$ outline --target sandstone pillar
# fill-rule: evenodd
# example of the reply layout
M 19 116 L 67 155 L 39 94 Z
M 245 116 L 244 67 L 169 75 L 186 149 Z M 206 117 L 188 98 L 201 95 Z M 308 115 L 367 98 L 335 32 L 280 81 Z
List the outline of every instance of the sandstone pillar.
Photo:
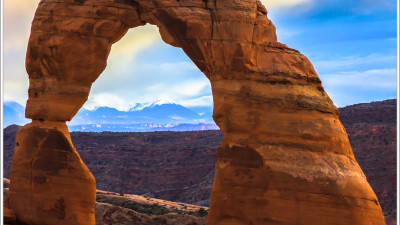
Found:
M 310 225 L 314 224 L 335 225 L 380 225 L 385 223 L 379 202 L 354 157 L 346 132 L 338 118 L 338 111 L 326 93 L 317 74 L 309 60 L 298 51 L 278 42 L 274 26 L 267 16 L 267 9 L 257 0 L 41 0 L 33 22 L 26 62 L 30 83 L 26 114 L 33 122 L 23 127 L 18 134 L 11 174 L 10 205 L 19 220 L 28 224 L 94 224 L 95 181 L 73 148 L 65 122 L 71 120 L 86 100 L 91 86 L 104 69 L 111 45 L 122 37 L 128 29 L 147 23 L 158 25 L 164 42 L 182 49 L 209 79 L 212 87 L 214 102 L 213 118 L 223 133 L 223 141 L 217 155 L 216 172 L 207 225 L 264 225 L 277 224 Z
M 386 224 L 378 200 L 355 159 L 345 130 L 338 118 L 339 112 L 326 94 L 312 66 L 306 58 L 296 51 L 281 45 L 270 44 L 262 55 L 259 67 L 262 72 L 256 73 L 245 72 L 218 74 L 219 79 L 212 82 L 214 101 L 214 118 L 223 132 L 223 141 L 217 153 L 216 171 L 210 204 L 210 209 L 207 224 L 230 225 L 267 224 L 279 224 L 308 225 L 313 224 L 336 225 L 361 225 Z
M 62 225 L 75 224 L 94 224 L 94 204 L 96 200 L 96 187 L 94 178 L 73 147 L 68 130 L 65 122 L 46 122 L 35 121 L 21 128 L 17 135 L 16 139 L 15 154 L 13 160 L 11 174 L 12 181 L 10 188 L 10 206 L 15 212 L 18 221 L 25 224 L 58 224 Z

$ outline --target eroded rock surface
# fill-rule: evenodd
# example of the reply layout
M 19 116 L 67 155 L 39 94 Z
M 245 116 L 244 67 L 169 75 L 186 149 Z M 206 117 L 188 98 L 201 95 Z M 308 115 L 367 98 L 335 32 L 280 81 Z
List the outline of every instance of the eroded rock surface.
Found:
M 157 225 L 203 225 L 206 223 L 206 219 L 208 208 L 176 202 L 172 202 L 153 198 L 135 195 L 109 192 L 97 190 L 96 192 L 95 219 L 95 225 L 113 225 L 134 224 Z M 3 193 L 4 199 L 3 216 L 5 225 L 17 225 L 21 224 L 16 221 L 15 213 L 10 208 L 8 202 L 10 180 L 4 178 L 3 181 L 4 192 Z
M 158 225 L 204 225 L 206 222 L 208 208 L 176 202 L 172 202 L 153 198 L 127 194 L 124 195 L 110 192 L 98 191 L 97 194 L 97 201 L 95 209 L 96 221 L 96 225 L 123 224 L 135 224 Z
M 85 221 L 94 221 L 94 208 L 96 187 L 94 178 L 81 159 L 72 144 L 68 130 L 65 122 L 33 121 L 33 122 L 20 128 L 16 137 L 15 150 L 10 176 L 11 180 L 9 194 L 10 197 L 9 202 L 10 208 L 14 210 L 18 221 L 21 223 L 34 224 L 79 224 Z
M 2 196 L 3 204 L 2 210 L 3 208 L 3 220 L 5 225 L 15 225 L 16 223 L 16 216 L 14 211 L 10 208 L 9 203 L 9 188 L 10 182 L 8 179 L 4 179 L 3 177 L 3 192 Z
M 86 100 L 92 84 L 104 69 L 111 45 L 122 37 L 128 29 L 147 23 L 158 25 L 164 42 L 182 49 L 209 79 L 212 87 L 214 103 L 213 118 L 224 134 L 222 143 L 217 153 L 216 171 L 207 224 L 213 225 L 282 224 L 320 224 L 322 220 L 325 225 L 352 224 L 385 224 L 382 211 L 376 197 L 354 157 L 346 132 L 338 119 L 339 113 L 322 87 L 320 79 L 308 59 L 296 50 L 278 42 L 273 24 L 267 17 L 267 11 L 258 0 L 100 0 L 41 0 L 33 20 L 26 61 L 30 82 L 26 116 L 34 121 L 19 131 L 11 172 L 10 205 L 20 221 L 30 224 L 94 224 L 94 179 L 73 149 L 65 123 L 73 117 Z M 45 193 L 38 193 L 36 187 L 42 185 L 47 186 Z M 51 134 L 61 142 L 51 141 Z M 79 205 L 73 202 L 80 197 Z
M 215 170 L 216 151 L 222 140 L 222 131 L 208 131 L 168 132 L 134 133 L 123 133 L 105 132 L 101 133 L 71 132 L 71 138 L 77 151 L 96 179 L 96 184 L 98 189 L 121 193 L 133 193 L 176 202 L 183 202 L 191 204 L 200 204 L 208 206 Z M 356 158 L 378 198 L 385 216 L 387 225 L 396 225 L 396 190 L 397 186 L 396 181 L 396 156 L 396 99 L 378 102 L 360 104 L 339 108 L 341 121 L 346 129 Z M 14 148 L 15 136 L 20 126 L 13 125 L 4 129 L 4 176 L 8 179 Z

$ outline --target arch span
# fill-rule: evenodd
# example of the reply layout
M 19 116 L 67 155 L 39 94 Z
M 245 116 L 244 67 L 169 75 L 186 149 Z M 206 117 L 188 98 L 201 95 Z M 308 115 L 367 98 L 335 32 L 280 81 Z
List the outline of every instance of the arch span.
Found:
M 148 23 L 157 25 L 164 41 L 183 50 L 211 82 L 214 102 L 213 118 L 224 134 L 217 156 L 215 180 L 211 198 L 207 225 L 318 224 L 334 225 L 361 224 L 384 224 L 383 214 L 377 199 L 355 159 L 346 133 L 338 118 L 338 111 L 326 93 L 317 74 L 308 59 L 297 51 L 277 42 L 275 27 L 267 17 L 267 11 L 259 0 L 41 0 L 33 20 L 26 60 L 26 66 L 30 82 L 26 116 L 33 120 L 18 132 L 11 173 L 10 206 L 15 212 L 19 221 L 28 224 L 94 224 L 95 180 L 73 147 L 65 121 L 70 121 L 87 99 L 91 86 L 105 68 L 111 45 L 120 39 L 128 29 Z

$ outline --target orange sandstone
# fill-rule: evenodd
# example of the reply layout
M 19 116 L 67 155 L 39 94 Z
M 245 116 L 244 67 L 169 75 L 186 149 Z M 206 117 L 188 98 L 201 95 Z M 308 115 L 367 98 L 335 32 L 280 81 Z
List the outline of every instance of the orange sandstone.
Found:
M 216 172 L 207 225 L 319 224 L 330 225 L 369 225 L 386 224 L 378 200 L 355 159 L 346 132 L 338 118 L 339 112 L 326 93 L 317 74 L 308 59 L 298 51 L 278 42 L 274 26 L 267 16 L 267 9 L 257 0 L 42 0 L 38 6 L 32 26 L 26 61 L 30 83 L 26 114 L 33 122 L 21 128 L 17 136 L 15 152 L 11 173 L 10 204 L 20 222 L 31 224 L 94 224 L 95 180 L 74 149 L 65 122 L 71 120 L 87 99 L 92 84 L 106 67 L 106 62 L 111 46 L 123 36 L 127 30 L 148 23 L 157 25 L 164 41 L 183 50 L 211 82 L 214 102 L 213 118 L 223 133 L 223 140 L 217 155 Z

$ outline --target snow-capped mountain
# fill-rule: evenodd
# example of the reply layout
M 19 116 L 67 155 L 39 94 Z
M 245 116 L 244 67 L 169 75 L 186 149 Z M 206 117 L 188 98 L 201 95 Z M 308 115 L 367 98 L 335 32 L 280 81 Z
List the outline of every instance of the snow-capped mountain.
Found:
M 190 130 L 218 129 L 213 120 L 211 112 L 200 114 L 188 108 L 178 104 L 172 100 L 163 98 L 165 99 L 159 99 L 153 102 L 143 103 L 137 103 L 127 111 L 121 111 L 117 109 L 109 107 L 98 107 L 93 110 L 89 110 L 82 108 L 72 120 L 67 123 L 71 131 L 147 131 L 170 130 L 180 130 L 178 131 Z M 4 118 L 6 127 L 11 124 L 17 124 L 22 125 L 29 122 L 28 120 L 23 118 L 24 106 L 15 107 L 18 113 L 11 110 L 9 106 L 15 103 L 9 103 L 4 105 L 5 113 Z M 14 115 L 20 115 L 17 119 Z
M 137 103 L 127 111 L 120 111 L 114 108 L 106 107 L 100 107 L 92 110 L 81 109 L 71 122 L 68 123 L 71 131 L 150 131 L 173 130 L 179 131 L 188 130 L 218 129 L 213 120 L 211 111 L 200 114 L 188 108 L 178 104 L 171 99 L 163 98 L 153 102 L 141 103 Z
M 171 99 L 169 98 L 160 98 L 153 102 L 140 103 L 136 103 L 129 111 L 139 111 L 143 109 L 148 107 L 152 107 L 160 105 L 173 104 L 178 104 Z
M 190 109 L 173 102 L 173 101 L 158 100 L 150 103 L 138 103 L 128 111 L 120 111 L 114 108 L 106 107 L 99 107 L 92 111 L 91 110 L 81 109 L 69 124 L 70 125 L 93 124 L 121 124 L 144 123 L 170 123 L 174 124 L 189 123 L 213 123 L 212 117 L 202 116 Z

